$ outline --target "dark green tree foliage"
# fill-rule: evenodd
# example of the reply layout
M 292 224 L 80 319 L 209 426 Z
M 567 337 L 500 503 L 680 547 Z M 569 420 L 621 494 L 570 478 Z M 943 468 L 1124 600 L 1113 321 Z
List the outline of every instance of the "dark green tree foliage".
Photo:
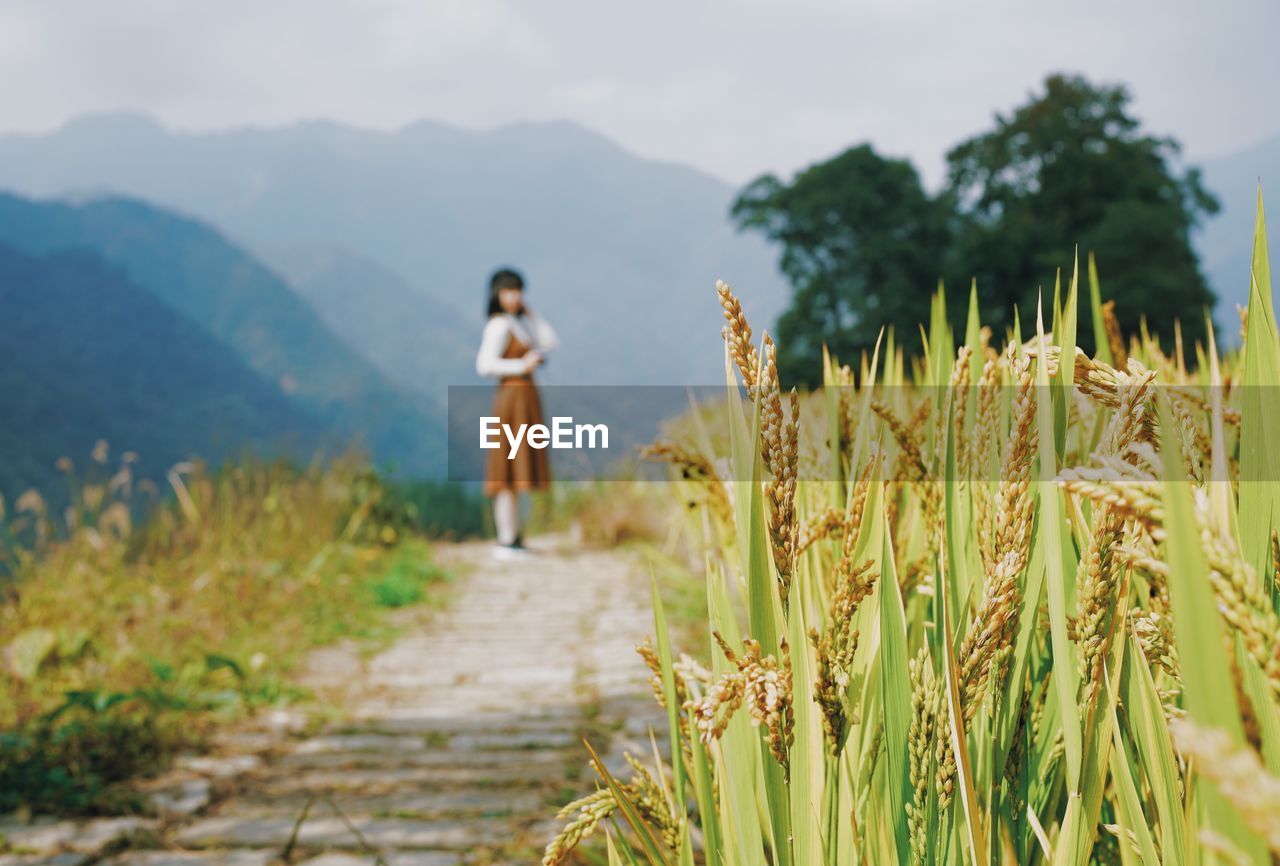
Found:
M 856 364 L 858 352 L 872 347 L 882 326 L 894 326 L 901 345 L 919 348 L 919 323 L 928 320 L 930 299 L 940 279 L 949 278 L 963 298 L 971 279 L 976 278 L 984 319 L 997 327 L 1011 325 L 1015 305 L 1030 322 L 1039 289 L 1050 300 L 1058 268 L 1068 280 L 1075 249 L 1096 254 L 1105 298 L 1115 299 L 1121 328 L 1131 333 L 1144 315 L 1151 329 L 1171 341 L 1177 318 L 1188 346 L 1204 336 L 1205 314 L 1215 302 L 1190 244 L 1190 234 L 1201 216 L 1219 207 L 1193 167 L 1179 171 L 1177 141 L 1147 135 L 1128 111 L 1130 96 L 1122 86 L 1093 86 L 1083 78 L 1057 75 L 1047 78 L 1042 92 L 1008 116 L 996 116 L 994 129 L 959 144 L 948 153 L 948 185 L 935 197 L 927 195 L 909 161 L 880 158 L 868 144 L 855 147 L 828 161 L 810 166 L 786 184 L 771 175 L 758 178 L 741 193 L 731 212 L 739 227 L 759 230 L 782 246 L 781 267 L 794 289 L 792 304 L 778 323 L 782 372 L 789 380 L 811 384 L 820 376 L 822 343 L 844 361 Z M 954 302 L 950 313 L 959 326 L 966 311 Z
M 778 323 L 780 366 L 787 378 L 813 385 L 821 380 L 821 348 L 824 341 L 838 357 L 852 360 L 856 352 L 873 345 L 883 324 L 911 335 L 927 315 L 929 294 L 938 277 L 938 263 L 946 250 L 947 214 L 942 204 L 926 195 L 916 171 L 909 161 L 883 158 L 865 143 L 804 171 L 786 185 L 770 174 L 759 178 L 741 193 L 731 212 L 741 227 L 758 229 L 782 245 L 781 268 L 795 289 L 791 306 Z
M 987 319 L 1008 324 L 1016 303 L 1028 321 L 1039 287 L 1051 295 L 1057 268 L 1068 277 L 1075 248 L 1096 254 L 1105 297 L 1115 299 L 1122 331 L 1135 331 L 1143 315 L 1153 331 L 1171 340 L 1177 318 L 1188 341 L 1204 338 L 1206 314 L 1215 302 L 1191 246 L 1190 234 L 1202 214 L 1216 213 L 1218 202 L 1202 187 L 1198 169 L 1177 170 L 1179 146 L 1175 140 L 1147 135 L 1129 112 L 1130 95 L 1123 86 L 1094 86 L 1081 77 L 1056 75 L 1046 79 L 1044 91 L 1006 117 L 997 115 L 995 129 L 959 144 L 948 155 L 948 192 L 960 215 L 949 274 L 976 278 Z

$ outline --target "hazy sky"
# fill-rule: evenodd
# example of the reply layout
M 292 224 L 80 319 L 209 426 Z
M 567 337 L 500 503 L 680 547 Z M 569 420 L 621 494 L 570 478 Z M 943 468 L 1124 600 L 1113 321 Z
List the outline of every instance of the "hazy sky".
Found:
M 1070 70 L 1131 85 L 1139 114 L 1155 132 L 1176 134 L 1194 159 L 1229 153 L 1280 133 L 1280 3 L 1275 0 L 1114 0 L 1067 3 L 1041 0 L 650 0 L 641 4 L 590 0 L 95 0 L 0 0 L 0 130 L 44 130 L 82 112 L 130 108 L 144 111 L 179 129 L 207 129 L 320 117 L 389 130 L 424 117 L 471 127 L 489 127 L 524 119 L 570 118 L 608 135 L 638 154 L 692 164 L 737 183 L 766 170 L 785 173 L 867 138 L 887 153 L 912 156 L 930 181 L 938 180 L 946 147 L 989 124 L 993 112 L 1015 106 L 1051 70 Z

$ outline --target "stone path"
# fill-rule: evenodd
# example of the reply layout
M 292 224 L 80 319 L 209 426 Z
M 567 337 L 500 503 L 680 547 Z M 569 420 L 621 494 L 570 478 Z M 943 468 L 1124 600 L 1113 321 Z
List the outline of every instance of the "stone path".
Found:
M 403 638 L 369 660 L 349 646 L 316 653 L 306 676 L 333 718 L 320 725 L 316 715 L 276 714 L 224 738 L 224 755 L 187 762 L 182 775 L 166 782 L 172 815 L 165 821 L 122 824 L 113 835 L 128 834 L 128 849 L 112 856 L 100 837 L 84 843 L 102 822 L 75 827 L 64 823 L 43 827 L 0 827 L 16 854 L 0 855 L 0 866 L 26 866 L 50 862 L 70 866 L 101 860 L 113 866 L 261 866 L 280 860 L 317 866 L 354 866 L 382 861 L 388 866 L 531 863 L 559 825 L 551 820 L 560 805 L 595 788 L 581 740 L 587 736 L 617 768 L 623 749 L 650 755 L 649 728 L 666 729 L 633 646 L 653 628 L 645 583 L 628 560 L 617 553 L 577 550 L 551 540 L 530 563 L 496 563 L 485 545 L 441 547 L 440 559 L 460 574 L 455 597 L 441 613 L 411 612 Z

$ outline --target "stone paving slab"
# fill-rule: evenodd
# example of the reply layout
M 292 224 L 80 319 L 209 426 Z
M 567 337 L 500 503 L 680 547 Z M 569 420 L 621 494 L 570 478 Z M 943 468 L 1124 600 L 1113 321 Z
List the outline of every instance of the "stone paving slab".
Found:
M 265 779 L 256 784 L 255 790 L 268 795 L 302 792 L 320 794 L 338 791 L 354 791 L 425 790 L 449 787 L 483 785 L 497 790 L 545 784 L 549 776 L 548 766 L 523 764 L 497 767 L 449 767 L 433 768 L 428 776 L 420 768 L 338 769 L 295 772 Z
M 495 690 L 507 687 L 519 687 L 523 689 L 562 689 L 572 687 L 577 678 L 577 673 L 571 665 L 553 668 L 531 668 L 509 667 L 498 670 L 479 671 L 464 673 L 443 673 L 423 674 L 411 671 L 384 673 L 372 677 L 371 682 L 376 685 L 392 688 L 420 689 L 425 687 L 449 690 L 452 699 L 456 700 L 460 697 L 458 688 L 463 687 L 486 697 L 493 697 Z
M 424 736 L 402 735 L 393 735 L 374 733 L 354 733 L 343 735 L 330 735 L 312 738 L 298 743 L 290 749 L 295 754 L 307 754 L 374 751 L 389 752 L 399 752 L 419 750 L 426 748 L 427 744 Z
M 297 844 L 304 847 L 328 847 L 363 850 L 366 845 L 376 848 L 468 850 L 476 846 L 500 844 L 512 837 L 504 821 L 481 819 L 466 822 L 377 819 L 360 816 L 348 816 L 351 826 L 338 816 L 309 816 L 298 833 Z M 293 835 L 296 823 L 295 818 L 244 818 L 228 816 L 200 820 L 175 836 L 179 844 L 191 847 L 284 847 Z M 360 832 L 358 837 L 351 827 Z
M 262 759 L 253 753 L 224 756 L 180 756 L 175 763 L 178 768 L 209 777 L 223 779 L 231 778 L 260 769 L 263 765 Z
M 0 823 L 0 833 L 9 848 L 23 853 L 52 854 L 63 852 L 95 853 L 110 843 L 135 832 L 155 829 L 159 825 L 156 820 L 131 817 L 98 819 L 85 821 L 68 821 L 38 820 L 30 825 L 13 822 Z
M 452 767 L 475 768 L 516 764 L 527 765 L 556 765 L 564 762 L 566 756 L 560 750 L 548 751 L 532 749 L 510 750 L 484 750 L 440 749 L 411 752 L 381 752 L 365 751 L 308 753 L 285 755 L 278 762 L 276 766 L 299 769 L 410 767 Z
M 141 791 L 148 799 L 157 813 L 169 817 L 183 817 L 193 815 L 208 805 L 212 798 L 212 782 L 207 778 L 185 778 L 177 777 L 157 780 L 142 787 Z
M 506 750 L 514 750 L 527 751 L 537 749 L 550 750 L 581 749 L 581 741 L 576 731 L 558 731 L 538 732 L 518 731 L 499 733 L 458 734 L 449 739 L 448 744 L 449 749 L 471 752 L 500 752 Z
M 105 861 L 108 866 L 267 866 L 278 854 L 270 849 L 233 849 L 210 851 L 151 850 L 129 851 Z
M 397 818 L 484 817 L 497 817 L 520 813 L 535 814 L 547 806 L 546 798 L 540 791 L 527 789 L 480 788 L 431 791 L 407 791 L 388 793 L 349 792 L 336 801 L 345 813 Z M 310 792 L 267 795 L 252 792 L 238 799 L 235 814 L 248 817 L 267 817 L 298 816 L 311 798 Z M 323 805 L 316 805 L 312 808 L 323 812 Z
M 396 852 L 384 856 L 383 861 L 389 866 L 456 866 L 464 861 L 453 853 L 420 851 L 418 852 Z M 344 853 L 330 852 L 303 862 L 300 866 L 376 866 L 376 858 L 369 856 L 358 856 Z
M 30 854 L 0 854 L 0 866 L 79 866 L 91 857 L 81 853 L 63 853 L 54 855 Z
M 580 721 L 582 712 L 581 706 L 560 704 L 539 709 L 535 712 L 512 712 L 510 706 L 481 714 L 470 713 L 462 718 L 453 706 L 447 703 L 423 703 L 421 694 L 402 695 L 397 703 L 369 702 L 357 708 L 352 715 L 353 721 L 363 729 L 394 733 L 491 731 L 498 732 L 525 730 L 562 730 Z

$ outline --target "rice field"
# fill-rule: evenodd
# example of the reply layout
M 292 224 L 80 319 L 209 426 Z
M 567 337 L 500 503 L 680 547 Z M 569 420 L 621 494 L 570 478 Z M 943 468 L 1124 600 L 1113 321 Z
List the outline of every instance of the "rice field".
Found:
M 544 864 L 566 862 L 589 837 L 611 864 L 1126 864 L 1273 863 L 1280 857 L 1280 418 L 1280 348 L 1259 202 L 1249 302 L 1239 350 L 1222 351 L 1211 329 L 1207 346 L 1119 333 L 1090 260 L 1043 295 L 1038 315 L 1000 336 L 986 330 L 972 296 L 963 333 L 952 332 L 939 294 L 920 357 L 908 359 L 890 334 L 863 359 L 827 359 L 822 391 L 801 395 L 781 388 L 771 338 L 757 341 L 736 295 L 721 283 L 729 377 L 721 426 L 691 413 L 679 436 L 650 448 L 650 457 L 672 464 L 672 499 L 697 502 L 685 521 L 704 558 L 708 619 L 699 653 L 676 654 L 656 590 L 654 641 L 640 648 L 667 716 L 671 756 L 635 755 L 631 775 L 615 776 L 597 759 L 598 790 L 562 810 L 563 830 L 545 851 Z M 1087 328 L 1096 352 L 1077 347 Z

